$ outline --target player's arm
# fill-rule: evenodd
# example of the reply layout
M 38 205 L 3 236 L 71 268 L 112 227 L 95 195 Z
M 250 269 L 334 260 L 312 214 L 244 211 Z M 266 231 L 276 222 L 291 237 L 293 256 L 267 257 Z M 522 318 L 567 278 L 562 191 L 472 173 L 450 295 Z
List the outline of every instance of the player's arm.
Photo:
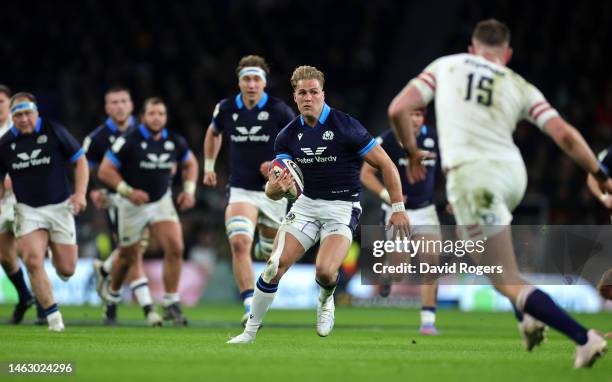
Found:
M 105 190 L 103 190 L 97 178 L 97 170 L 100 160 L 104 155 L 104 151 L 100 150 L 100 145 L 94 142 L 91 135 L 85 138 L 82 146 L 87 157 L 87 161 L 90 169 L 88 189 L 89 189 L 89 197 L 97 209 L 102 209 L 107 207 L 108 199 Z
M 364 161 L 363 165 L 361 169 L 360 179 L 362 184 L 371 191 L 380 197 L 381 200 L 388 204 L 391 204 L 390 200 L 390 196 L 388 191 L 385 187 L 383 183 L 379 180 L 377 176 L 378 170 L 374 167 Z
M 392 101 L 388 109 L 388 114 L 392 128 L 398 140 L 406 152 L 409 159 L 407 175 L 410 183 L 414 183 L 424 180 L 427 174 L 427 169 L 421 162 L 425 159 L 430 158 L 435 156 L 435 154 L 418 148 L 415 134 L 413 132 L 416 127 L 412 126 L 413 122 L 410 116 L 413 111 L 426 107 L 428 102 L 423 99 L 421 92 L 414 82 L 420 78 L 417 78 L 405 86 L 402 90 Z
M 89 167 L 85 155 L 80 155 L 74 162 L 74 186 L 75 190 L 73 195 L 70 198 L 74 214 L 77 214 L 86 208 L 86 197 L 87 187 L 89 180 Z
M 74 193 L 68 198 L 72 209 L 72 213 L 76 215 L 86 208 L 86 193 L 89 180 L 89 170 L 84 150 L 81 146 L 65 127 L 58 125 L 52 125 L 52 130 L 59 142 L 59 149 L 65 159 L 74 165 Z
M 376 145 L 364 155 L 364 159 L 368 164 L 377 169 L 382 173 L 384 186 L 389 192 L 392 209 L 393 213 L 389 222 L 389 227 L 392 226 L 401 233 L 408 235 L 409 223 L 404 204 L 400 177 L 396 166 L 384 150 L 380 145 Z
M 598 184 L 601 190 L 607 192 L 612 192 L 612 181 L 608 175 L 608 171 L 606 167 L 596 159 L 597 158 L 586 142 L 581 134 L 572 126 L 559 116 L 555 116 L 547 120 L 544 124 L 542 128 L 565 153 L 576 163 L 591 175 Z
M 139 205 L 149 202 L 149 194 L 142 190 L 135 189 L 126 182 L 122 177 L 118 169 L 121 164 L 116 157 L 111 151 L 108 151 L 98 169 L 98 178 L 112 189 L 113 189 L 122 196 L 128 199 L 134 204 Z
M 198 164 L 195 157 L 191 151 L 187 151 L 182 163 L 182 173 L 183 189 L 177 198 L 177 203 L 180 211 L 184 211 L 191 208 L 195 205 L 195 196 L 198 172 Z
M 8 174 L 3 177 L 3 182 L 0 182 L 0 199 L 3 197 L 5 192 L 12 189 L 12 182 L 10 177 Z
M 211 122 L 206 132 L 204 142 L 204 174 L 203 183 L 208 186 L 216 186 L 217 182 L 216 175 L 214 168 L 216 159 L 220 151 L 222 144 L 222 134 L 216 130 L 213 124 Z

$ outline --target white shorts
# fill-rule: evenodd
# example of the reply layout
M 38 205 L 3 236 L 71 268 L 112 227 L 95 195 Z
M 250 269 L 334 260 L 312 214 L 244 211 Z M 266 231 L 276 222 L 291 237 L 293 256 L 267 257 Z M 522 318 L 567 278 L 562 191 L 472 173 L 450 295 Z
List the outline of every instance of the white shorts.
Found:
M 512 212 L 523 198 L 527 184 L 527 174 L 525 166 L 522 162 L 515 162 L 493 161 L 487 161 L 466 163 L 448 172 L 446 186 L 448 199 L 452 206 L 456 222 L 463 232 L 462 237 L 467 238 L 479 238 L 501 232 L 503 228 L 512 222 Z
M 361 207 L 359 202 L 339 201 L 333 201 L 318 199 L 312 199 L 302 194 L 293 205 L 291 209 L 284 219 L 280 229 L 292 234 L 300 243 L 306 251 L 318 241 L 324 239 L 328 236 L 334 234 L 339 234 L 347 238 L 352 242 L 354 230 L 356 229 L 361 213 Z
M 277 229 L 280 225 L 284 216 L 287 211 L 287 200 L 284 198 L 276 201 L 267 197 L 264 191 L 256 191 L 233 187 L 231 187 L 229 191 L 229 199 L 228 204 L 237 203 L 248 203 L 258 208 L 260 213 L 259 212 L 257 223 L 268 227 Z
M 16 203 L 16 199 L 14 193 L 10 190 L 6 190 L 4 195 L 0 201 L 0 234 L 9 233 L 13 234 L 14 226 L 14 207 Z
M 432 235 L 439 236 L 441 235 L 439 218 L 434 204 L 425 207 L 417 209 L 407 209 L 406 212 L 407 212 L 411 228 L 411 233 L 419 235 Z M 382 208 L 384 212 L 384 221 L 385 227 L 389 222 L 392 212 L 391 205 L 383 204 Z M 393 229 L 386 231 L 387 240 L 393 239 Z
M 151 224 L 163 221 L 170 221 L 179 222 L 178 216 L 172 200 L 171 192 L 169 190 L 162 198 L 157 201 L 137 206 L 127 199 L 122 197 L 117 198 L 118 220 L 118 228 L 119 242 L 120 246 L 129 246 L 138 242 L 141 238 L 144 229 Z
M 38 207 L 32 207 L 22 203 L 16 203 L 15 208 L 15 218 L 14 229 L 15 237 L 19 238 L 40 229 L 48 231 L 49 239 L 53 243 L 74 245 L 76 242 L 76 229 L 74 217 L 71 211 L 69 200 L 60 203 Z

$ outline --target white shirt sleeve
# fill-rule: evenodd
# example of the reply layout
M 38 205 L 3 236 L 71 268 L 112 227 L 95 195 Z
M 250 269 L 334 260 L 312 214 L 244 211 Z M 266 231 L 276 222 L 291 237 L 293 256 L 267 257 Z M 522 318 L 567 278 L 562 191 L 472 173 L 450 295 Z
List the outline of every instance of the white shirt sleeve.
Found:
M 417 88 L 421 94 L 423 100 L 426 104 L 430 102 L 434 99 L 437 79 L 436 75 L 440 60 L 438 59 L 430 64 L 416 77 L 411 80 L 410 84 Z
M 524 96 L 525 96 L 522 117 L 537 126 L 541 129 L 548 120 L 559 115 L 557 111 L 549 104 L 542 93 L 534 86 L 530 84 L 527 84 Z

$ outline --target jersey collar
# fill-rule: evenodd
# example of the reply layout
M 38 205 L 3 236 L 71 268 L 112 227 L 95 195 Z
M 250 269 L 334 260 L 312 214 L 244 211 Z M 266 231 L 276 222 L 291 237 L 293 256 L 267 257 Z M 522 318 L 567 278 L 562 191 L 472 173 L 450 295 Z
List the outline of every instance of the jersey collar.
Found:
M 267 93 L 265 92 L 264 91 L 261 99 L 257 104 L 256 106 L 260 109 L 261 109 L 265 106 L 267 102 L 269 97 Z M 238 109 L 242 109 L 244 106 L 244 104 L 242 100 L 242 94 L 238 93 L 235 98 L 235 103 Z
M 145 140 L 149 140 L 151 138 L 151 134 L 148 129 L 143 125 L 145 124 L 140 124 L 138 128 L 139 128 L 139 131 L 141 134 L 145 139 Z M 166 139 L 168 134 L 166 129 L 164 128 L 162 131 L 162 139 Z
M 36 124 L 35 129 L 34 128 L 35 133 L 39 133 L 41 128 L 42 123 L 42 119 L 39 117 Z M 20 135 L 20 133 L 18 129 L 13 125 L 10 130 L 14 136 L 16 136 Z
M 325 102 L 320 116 L 318 121 L 321 125 L 325 124 L 326 121 L 330 113 L 331 109 Z M 306 125 L 304 119 L 302 115 L 300 115 L 299 119 L 302 126 Z
M 116 133 L 120 130 L 119 129 L 115 122 L 109 117 L 108 117 L 105 122 L 105 124 L 112 132 Z M 135 118 L 132 116 L 130 116 L 128 129 L 132 128 L 133 127 L 135 122 Z

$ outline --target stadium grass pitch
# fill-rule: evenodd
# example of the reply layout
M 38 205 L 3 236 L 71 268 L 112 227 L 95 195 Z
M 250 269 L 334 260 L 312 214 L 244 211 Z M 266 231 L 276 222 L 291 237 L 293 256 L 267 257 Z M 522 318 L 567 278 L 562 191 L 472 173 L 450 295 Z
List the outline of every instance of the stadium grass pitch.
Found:
M 5 369 L 6 362 L 72 362 L 75 375 L 49 377 L 53 380 L 86 381 L 227 381 L 249 380 L 260 381 L 464 381 L 524 382 L 531 381 L 612 381 L 612 358 L 610 354 L 597 362 L 591 370 L 572 370 L 574 345 L 557 333 L 550 331 L 548 341 L 530 353 L 523 350 L 512 313 L 467 313 L 449 309 L 440 310 L 437 318 L 441 337 L 424 337 L 417 334 L 418 310 L 395 308 L 337 308 L 336 326 L 329 338 L 319 338 L 315 332 L 315 314 L 314 310 L 300 311 L 270 310 L 256 343 L 248 345 L 226 345 L 225 340 L 242 332 L 238 323 L 242 310 L 239 306 L 202 306 L 184 309 L 191 322 L 189 328 L 167 326 L 162 328 L 145 327 L 139 308 L 122 306 L 119 311 L 120 326 L 102 327 L 100 307 L 74 307 L 62 306 L 62 310 L 67 328 L 64 333 L 50 333 L 45 326 L 33 326 L 34 309 L 28 312 L 25 322 L 18 326 L 0 325 L 0 361 Z M 612 313 L 602 313 L 593 315 L 577 315 L 583 324 L 606 331 L 612 330 Z M 0 380 L 45 380 L 42 376 L 9 376 L 3 374 Z M 12 307 L 2 304 L 0 311 L 3 320 L 8 317 Z

